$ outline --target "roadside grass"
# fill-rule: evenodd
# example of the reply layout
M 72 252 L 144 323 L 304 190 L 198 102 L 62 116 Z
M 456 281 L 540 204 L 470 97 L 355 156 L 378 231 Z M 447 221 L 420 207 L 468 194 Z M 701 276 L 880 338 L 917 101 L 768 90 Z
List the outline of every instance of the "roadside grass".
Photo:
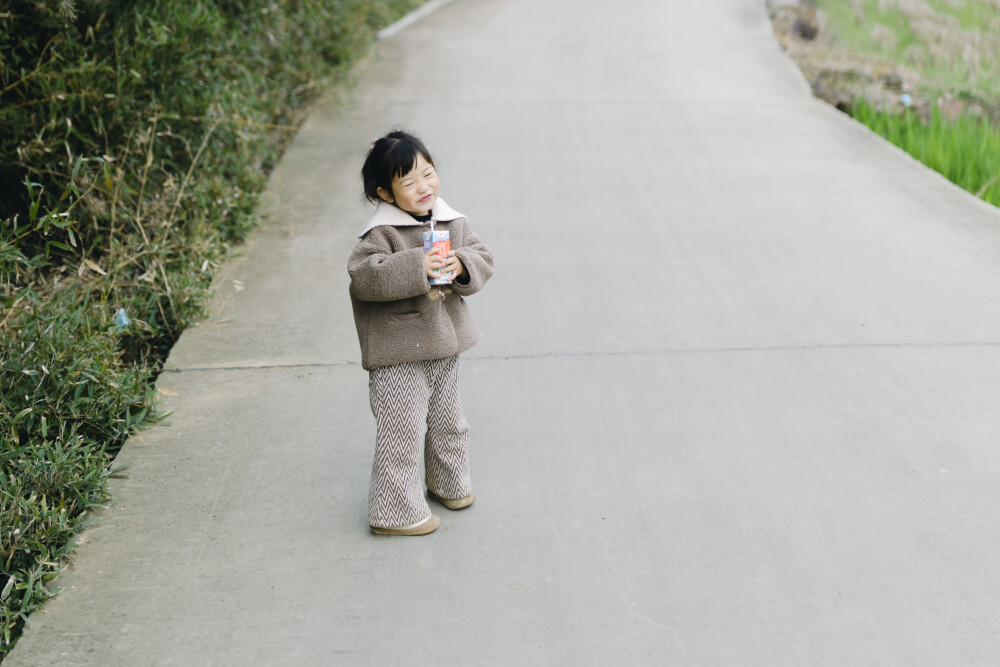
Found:
M 862 99 L 852 106 L 851 115 L 871 129 L 964 189 L 990 203 L 1000 208 L 1000 131 L 995 129 L 982 117 L 963 115 L 953 120 L 946 119 L 936 105 L 932 109 L 929 122 L 924 122 L 916 111 L 910 110 L 903 113 L 880 111 Z
M 107 503 L 107 482 L 115 455 L 129 435 L 160 420 L 151 384 L 174 342 L 186 326 L 203 316 L 213 271 L 256 223 L 255 203 L 268 175 L 320 90 L 345 79 L 352 62 L 367 50 L 376 30 L 421 4 L 420 0 L 165 0 L 154 3 L 112 3 L 69 0 L 0 0 L 0 277 L 0 662 L 14 645 L 29 614 L 55 592 L 52 584 L 74 548 L 72 537 L 89 521 L 89 510 Z
M 948 91 L 957 98 L 969 97 L 997 100 L 1000 96 L 1000 0 L 817 0 L 816 4 L 824 16 L 833 44 L 849 51 L 885 59 L 920 72 L 923 92 L 933 94 Z

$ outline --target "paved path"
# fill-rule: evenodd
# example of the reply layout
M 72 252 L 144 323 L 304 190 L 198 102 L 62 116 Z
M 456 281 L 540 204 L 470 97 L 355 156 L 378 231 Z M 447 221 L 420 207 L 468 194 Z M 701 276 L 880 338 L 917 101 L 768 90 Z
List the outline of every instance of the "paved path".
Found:
M 120 457 L 131 469 L 105 522 L 87 533 L 64 593 L 39 613 L 8 665 L 168 665 L 993 665 L 1000 659 L 1000 483 L 1000 215 L 813 98 L 772 37 L 762 1 L 459 0 L 381 43 L 351 94 L 317 108 L 274 175 L 266 202 L 273 218 L 224 269 L 212 318 L 182 335 L 159 382 L 172 420 L 130 441 Z M 364 508 L 374 430 L 347 297 L 345 259 L 368 212 L 358 199 L 360 162 L 370 140 L 397 122 L 421 134 L 439 160 L 444 196 L 470 219 L 498 256 L 495 280 L 470 302 L 484 337 L 463 361 L 463 395 L 473 431 L 476 506 L 443 516 L 439 532 L 417 540 L 369 535 Z

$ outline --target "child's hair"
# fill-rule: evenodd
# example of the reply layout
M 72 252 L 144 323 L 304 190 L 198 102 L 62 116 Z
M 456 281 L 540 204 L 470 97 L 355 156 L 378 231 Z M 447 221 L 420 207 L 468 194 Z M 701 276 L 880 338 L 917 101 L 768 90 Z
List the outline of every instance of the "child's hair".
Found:
M 425 160 L 433 166 L 434 162 L 430 154 L 420 139 L 402 130 L 394 130 L 373 142 L 362 168 L 365 197 L 374 204 L 383 201 L 378 194 L 378 188 L 383 188 L 388 192 L 392 193 L 392 179 L 407 173 L 416 165 L 418 155 L 422 155 Z

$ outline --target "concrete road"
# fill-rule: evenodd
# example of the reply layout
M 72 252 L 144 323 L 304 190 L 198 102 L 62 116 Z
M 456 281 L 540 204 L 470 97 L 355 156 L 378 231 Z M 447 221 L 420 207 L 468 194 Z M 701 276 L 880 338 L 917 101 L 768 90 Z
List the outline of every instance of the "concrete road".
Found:
M 171 422 L 130 440 L 120 457 L 131 468 L 102 524 L 87 533 L 63 593 L 36 615 L 8 665 L 125 665 L 995 665 L 1000 659 L 1000 447 L 1000 214 L 810 96 L 808 87 L 774 41 L 762 1 L 459 0 L 379 44 L 352 91 L 317 108 L 275 173 L 265 202 L 272 220 L 222 272 L 212 318 L 184 333 L 159 381 Z M 445 199 L 469 217 L 498 258 L 494 281 L 469 301 L 484 337 L 463 360 L 463 396 L 472 427 L 475 506 L 459 514 L 438 508 L 443 528 L 425 538 L 382 538 L 369 534 L 364 511 L 374 429 L 347 296 L 346 258 L 369 211 L 360 201 L 359 167 L 370 141 L 396 123 L 422 135 L 438 161 Z

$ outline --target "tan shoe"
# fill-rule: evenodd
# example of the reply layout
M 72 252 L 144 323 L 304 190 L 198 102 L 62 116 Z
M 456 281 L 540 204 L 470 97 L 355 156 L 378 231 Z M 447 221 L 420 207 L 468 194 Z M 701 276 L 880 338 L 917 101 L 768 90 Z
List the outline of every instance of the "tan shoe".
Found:
M 469 495 L 462 498 L 452 499 L 443 498 L 428 489 L 428 495 L 450 510 L 459 510 L 467 507 L 473 504 L 475 500 L 475 494 L 470 493 Z
M 383 527 L 369 526 L 372 533 L 383 535 L 408 536 L 416 536 L 429 534 L 437 529 L 441 523 L 439 519 L 436 515 L 432 514 L 424 520 L 416 523 L 398 527 Z

